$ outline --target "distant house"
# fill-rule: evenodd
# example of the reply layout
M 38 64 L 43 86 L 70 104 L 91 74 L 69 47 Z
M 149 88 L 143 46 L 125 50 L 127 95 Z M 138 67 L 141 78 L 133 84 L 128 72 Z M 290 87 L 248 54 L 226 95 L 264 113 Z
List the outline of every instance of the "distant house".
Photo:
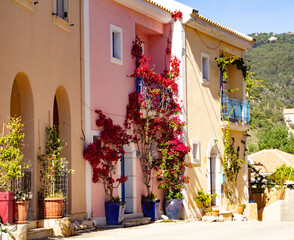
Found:
M 279 38 L 272 36 L 267 40 L 270 42 L 274 42 Z
M 292 154 L 287 153 L 277 149 L 266 149 L 250 155 L 248 156 L 249 160 L 254 167 L 263 175 L 268 175 L 274 173 L 278 167 L 281 167 L 284 163 L 286 166 L 290 166 L 294 165 L 294 155 Z
M 289 127 L 290 129 L 290 125 L 294 124 L 294 109 L 284 109 L 283 113 L 284 117 L 287 127 Z

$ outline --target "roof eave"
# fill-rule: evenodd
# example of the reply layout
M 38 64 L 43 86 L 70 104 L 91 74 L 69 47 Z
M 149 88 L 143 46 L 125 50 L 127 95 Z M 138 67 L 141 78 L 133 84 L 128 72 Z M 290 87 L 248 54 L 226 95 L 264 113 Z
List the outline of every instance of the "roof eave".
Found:
M 172 19 L 171 13 L 170 12 L 159 7 L 149 3 L 143 0 L 113 0 L 116 2 L 133 10 L 141 13 L 153 19 L 162 23 L 169 23 Z
M 251 37 L 240 34 L 228 28 L 223 27 L 220 25 L 211 21 L 206 20 L 205 18 L 199 15 L 198 16 L 198 12 L 195 12 L 191 14 L 191 18 L 187 21 L 185 23 L 186 25 L 202 32 L 206 34 L 216 38 L 233 45 L 241 49 L 246 50 L 250 50 L 255 42 L 255 39 L 251 38 Z

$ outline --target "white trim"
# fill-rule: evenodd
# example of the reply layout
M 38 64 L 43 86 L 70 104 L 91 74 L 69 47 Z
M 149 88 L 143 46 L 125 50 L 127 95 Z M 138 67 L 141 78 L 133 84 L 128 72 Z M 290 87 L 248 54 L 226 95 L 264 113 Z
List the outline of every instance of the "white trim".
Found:
M 192 163 L 200 164 L 201 163 L 200 160 L 200 142 L 201 141 L 197 140 L 192 139 L 191 142 L 191 148 L 190 155 Z M 197 149 L 196 158 L 194 158 L 194 145 L 196 145 L 197 143 Z
M 90 132 L 91 138 L 90 139 L 90 143 L 93 143 L 94 141 L 94 136 L 98 136 L 100 139 L 101 131 L 97 130 L 91 130 Z
M 235 35 L 234 33 L 228 32 L 216 26 L 211 24 L 204 20 L 199 18 L 190 18 L 185 24 L 192 28 L 196 29 L 199 31 L 223 41 L 229 43 L 234 46 L 238 47 L 245 50 L 249 50 L 252 48 L 253 42 L 248 42 L 249 38 L 248 40 L 246 40 Z
M 230 122 L 230 130 L 238 131 L 240 132 L 244 132 L 250 128 L 250 125 L 236 122 L 237 123 L 233 122 Z M 228 125 L 228 121 L 222 121 L 221 120 L 220 125 L 222 129 L 226 129 Z
M 209 64 L 210 59 L 208 54 L 201 52 L 201 75 L 202 83 L 205 84 L 209 85 L 210 83 L 210 62 Z M 205 60 L 205 65 L 204 63 Z
M 90 104 L 90 48 L 89 43 L 90 45 L 89 34 L 89 0 L 84 0 L 84 69 L 85 91 L 85 105 L 86 107 L 84 108 L 85 114 L 85 144 L 89 144 L 91 140 L 91 112 L 89 108 Z M 91 210 L 92 206 L 91 203 L 91 196 L 92 174 L 92 170 L 89 162 L 87 160 L 86 162 L 86 209 L 89 219 L 91 216 Z
M 163 10 L 158 7 L 154 6 L 154 5 L 149 3 L 144 0 L 114 0 L 114 1 L 119 3 L 138 12 L 147 16 L 162 23 L 169 23 L 171 20 L 172 19 L 171 14 Z
M 123 33 L 122 28 L 119 27 L 115 25 L 111 24 L 110 25 L 110 50 L 111 62 L 116 64 L 123 65 Z M 114 46 L 113 39 L 113 33 L 116 34 L 118 34 L 119 41 L 120 42 L 116 44 L 115 47 L 117 49 L 119 57 L 114 57 L 113 54 L 114 54 L 113 51 L 114 50 L 113 47 Z

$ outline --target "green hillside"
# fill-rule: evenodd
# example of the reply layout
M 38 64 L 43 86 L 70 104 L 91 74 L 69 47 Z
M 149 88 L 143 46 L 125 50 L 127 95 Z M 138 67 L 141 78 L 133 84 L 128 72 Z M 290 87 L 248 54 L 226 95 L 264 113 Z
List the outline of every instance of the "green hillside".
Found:
M 247 64 L 251 66 L 251 71 L 255 72 L 257 80 L 263 80 L 264 87 L 256 94 L 256 100 L 252 101 L 250 108 L 251 108 L 251 120 L 255 127 L 248 133 L 252 136 L 248 138 L 249 148 L 249 152 L 253 152 L 267 148 L 278 148 L 289 152 L 293 152 L 289 148 L 289 138 L 282 114 L 284 108 L 294 108 L 294 34 L 283 33 L 283 34 L 262 33 L 260 34 L 252 34 L 251 36 L 257 40 L 253 49 L 246 53 Z

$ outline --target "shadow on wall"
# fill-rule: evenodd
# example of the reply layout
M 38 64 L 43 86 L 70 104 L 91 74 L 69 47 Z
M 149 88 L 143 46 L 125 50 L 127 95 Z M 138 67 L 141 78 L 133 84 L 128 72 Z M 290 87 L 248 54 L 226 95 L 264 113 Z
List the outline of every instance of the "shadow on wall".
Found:
M 202 189 L 203 183 L 201 184 L 199 177 L 203 178 L 201 179 L 206 179 L 206 175 L 202 172 L 202 167 L 201 169 L 200 164 L 193 164 L 191 169 L 188 169 L 188 174 L 190 178 L 190 182 L 188 186 L 188 205 L 189 211 L 188 218 L 193 217 L 191 218 L 197 219 L 201 219 L 202 215 L 201 209 L 197 208 L 195 200 L 196 200 L 197 195 L 197 191 Z

